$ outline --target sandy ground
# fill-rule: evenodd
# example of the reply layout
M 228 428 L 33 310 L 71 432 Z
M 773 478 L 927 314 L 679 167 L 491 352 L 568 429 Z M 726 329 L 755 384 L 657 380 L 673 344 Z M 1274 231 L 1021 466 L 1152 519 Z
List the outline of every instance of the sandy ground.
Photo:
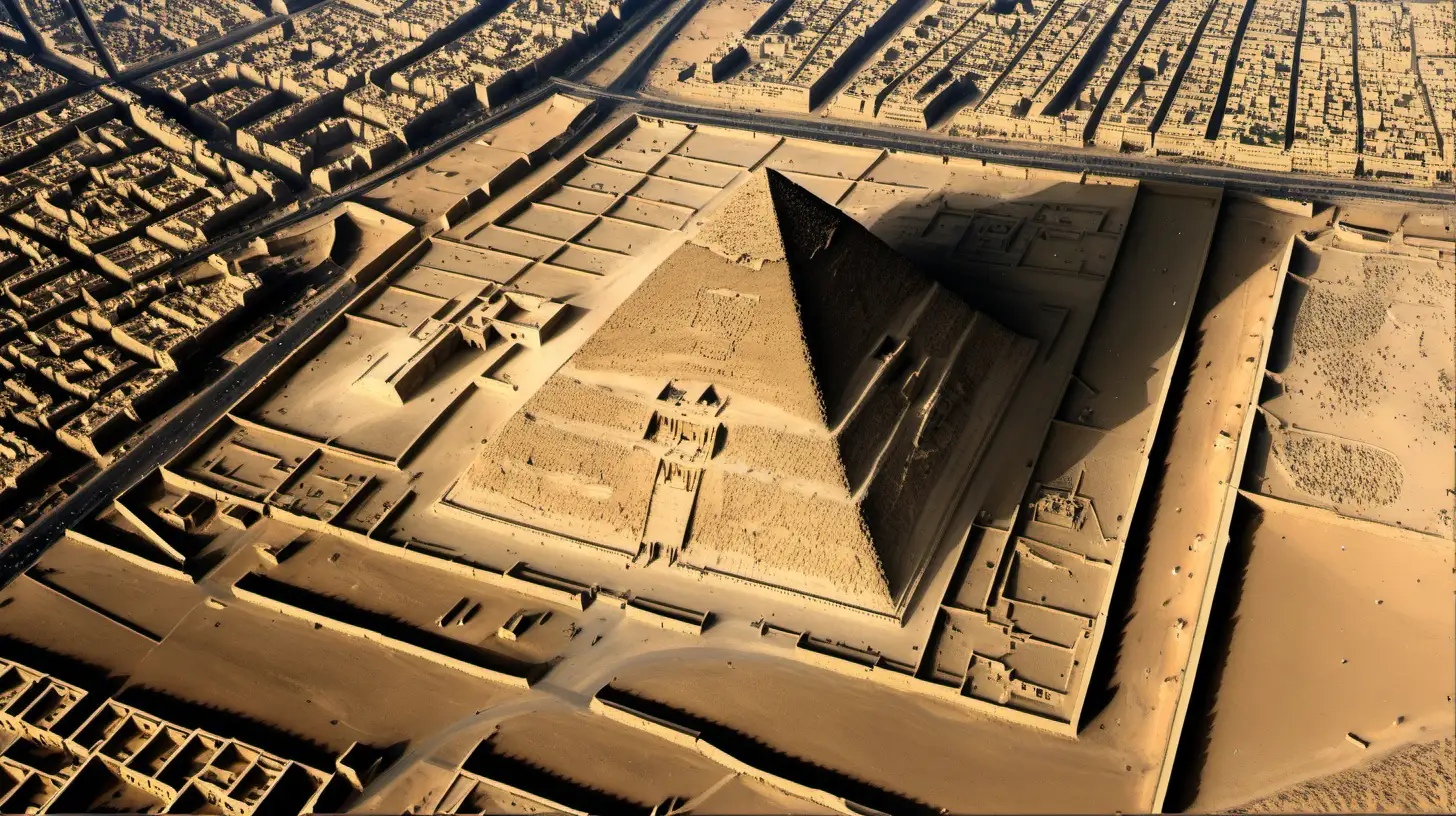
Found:
M 468 347 L 458 350 L 404 403 L 386 398 L 370 389 L 366 376 L 376 364 L 385 369 L 402 364 L 415 349 L 405 335 L 440 306 L 439 302 L 390 286 L 375 300 L 358 308 L 358 312 L 383 320 L 399 321 L 396 328 L 365 320 L 353 320 L 319 354 L 287 379 L 279 382 L 251 412 L 249 418 L 280 431 L 315 440 L 330 440 L 346 448 L 389 460 L 398 459 L 487 365 L 491 355 Z
M 621 727 L 603 718 L 584 712 L 552 712 L 514 718 L 500 725 L 490 744 L 496 752 L 551 770 L 573 783 L 600 791 L 648 809 L 671 797 L 689 798 L 710 788 L 728 774 L 727 770 L 705 758 L 650 735 Z
M 355 606 L 396 618 L 432 634 L 438 634 L 477 645 L 491 651 L 534 663 L 555 655 L 569 638 L 569 629 L 578 617 L 563 608 L 369 550 L 341 539 L 332 538 L 315 541 L 268 573 L 269 578 L 346 601 Z M 498 639 L 497 630 L 518 610 L 535 616 L 550 610 L 550 619 L 541 626 L 532 625 L 515 643 Z M 469 622 L 441 627 L 436 625 L 462 598 L 470 601 L 457 620 L 472 610 Z
M 901 796 L 954 811 L 1009 812 L 1091 812 L 1131 809 L 1138 778 L 1116 753 L 981 717 L 950 704 L 894 691 L 789 662 L 776 660 L 709 660 L 686 656 L 621 673 L 612 685 L 716 723 L 750 737 L 770 749 L 802 759 Z
M 370 812 L 389 813 L 423 813 L 432 812 L 455 778 L 455 771 L 430 762 L 421 762 L 410 767 L 391 790 L 387 796 L 368 805 Z
M 43 647 L 47 650 L 80 660 L 118 676 L 129 674 L 146 657 L 153 645 L 151 641 L 50 591 L 33 581 L 22 579 L 13 582 L 0 591 L 0 634 Z
M 419 493 L 389 533 L 452 546 L 498 568 L 522 557 L 544 571 L 700 604 L 720 617 L 699 640 L 625 619 L 603 598 L 584 616 L 589 628 L 568 644 L 552 629 L 529 632 L 515 655 L 534 660 L 567 655 L 533 691 L 522 695 L 416 659 L 229 601 L 225 609 L 197 606 L 158 648 L 138 648 L 74 604 L 59 604 L 23 581 L 5 591 L 17 600 L 0 610 L 0 633 L 29 632 L 87 655 L 140 683 L 275 723 L 329 747 L 409 741 L 418 747 L 387 800 L 390 811 L 426 803 L 475 741 L 498 728 L 496 748 L 573 781 L 649 808 L 669 796 L 697 797 L 706 812 L 798 811 L 798 806 L 700 759 L 580 712 L 592 691 L 608 682 L 756 740 L 854 788 L 881 788 L 894 801 L 965 811 L 1128 811 L 1146 807 L 1173 718 L 1179 673 L 1188 662 L 1190 637 L 1179 637 L 1177 621 L 1197 618 L 1210 551 L 1191 546 L 1218 518 L 1233 459 L 1213 445 L 1219 431 L 1240 429 L 1259 344 L 1248 339 L 1268 312 L 1280 242 L 1309 223 L 1246 204 L 1228 204 L 1198 311 L 1192 377 L 1173 436 L 1151 525 L 1131 608 L 1114 608 L 1119 626 L 1101 659 L 1116 663 L 1075 742 L 987 718 L 960 707 L 758 654 L 778 648 L 745 625 L 752 615 L 778 609 L 780 622 L 896 649 L 896 658 L 915 660 L 929 627 L 840 621 L 838 611 L 797 608 L 747 590 L 727 590 L 528 542 L 515 542 L 449 514 L 437 503 L 480 446 L 608 315 L 700 220 L 695 214 L 755 161 L 783 168 L 911 255 L 946 257 L 971 220 L 964 210 L 1001 198 L 1011 208 L 1042 194 L 1071 206 L 1043 214 L 1077 233 L 1077 221 L 1101 213 L 1110 222 L 1082 243 L 1042 234 L 1026 256 L 1043 268 L 1031 282 L 1009 266 L 975 276 L 974 289 L 994 306 L 1016 301 L 1002 289 L 1050 289 L 1042 303 L 1082 302 L 1099 293 L 1124 229 L 1144 236 L 1125 258 L 1148 278 L 1186 262 L 1194 228 L 1207 229 L 1207 214 L 1176 212 L 1150 191 L 1139 192 L 1129 226 L 1130 188 L 1043 179 L 993 179 L 963 196 L 957 190 L 996 170 L 864 150 L 713 135 L 669 125 L 642 127 L 580 168 L 580 183 L 549 203 L 509 211 L 522 232 L 471 224 L 471 241 L 542 255 L 530 273 L 568 274 L 552 262 L 568 251 L 617 259 L 619 266 L 576 295 L 583 314 L 543 349 L 521 354 L 521 392 L 498 399 L 481 390 L 389 478 Z M 1401 644 L 1439 636 L 1432 622 L 1404 608 L 1418 596 L 1350 600 L 1387 572 L 1408 566 L 1363 542 L 1340 554 L 1366 552 L 1347 586 L 1308 577 L 1329 564 L 1296 560 L 1299 548 L 1261 547 L 1286 559 L 1250 578 L 1245 601 L 1270 606 L 1270 626 L 1238 625 L 1250 657 L 1230 661 L 1228 695 L 1245 675 L 1264 726 L 1290 708 L 1300 717 L 1275 744 L 1240 751 L 1280 753 L 1249 768 L 1209 763 L 1205 791 L 1234 776 L 1244 788 L 1212 806 L 1233 804 L 1336 766 L 1280 768 L 1282 760 L 1323 758 L 1327 729 L 1346 758 L 1344 731 L 1359 728 L 1374 752 L 1437 736 L 1436 702 L 1395 709 L 1361 698 L 1376 720 L 1346 723 L 1297 711 L 1297 703 L 1368 692 L 1387 667 L 1367 645 L 1335 669 L 1281 686 L 1272 681 L 1288 619 L 1315 610 L 1300 626 L 1357 628 L 1363 640 L 1402 631 Z M 324 539 L 287 561 L 271 576 L 439 631 L 431 622 L 463 596 L 483 603 L 476 620 L 447 634 L 510 653 L 490 632 L 520 602 Z M 1167 369 L 1171 321 L 1139 323 L 1140 309 L 1168 316 L 1187 304 L 1188 288 L 1172 283 L 1135 289 L 1166 293 L 1172 305 L 1115 295 L 1079 371 L 1091 395 L 1074 407 L 1090 423 L 1144 445 L 1147 406 Z M 261 410 L 279 407 L 286 395 L 330 391 L 270 419 L 323 438 L 350 431 L 399 443 L 406 413 L 351 403 L 346 384 L 359 372 L 332 359 L 291 379 Z M 630 202 L 620 221 L 592 221 L 607 186 L 653 184 L 656 207 Z M 475 376 L 471 362 L 443 367 L 415 400 L 423 418 L 434 390 Z M 408 324 L 427 309 L 396 291 L 367 307 Z M 1055 350 L 1069 371 L 1092 314 L 1085 309 L 1058 331 L 1077 340 Z M 376 341 L 363 331 L 342 333 L 325 355 L 353 356 Z M 159 626 L 178 611 L 147 606 L 138 587 L 115 593 Z M 215 573 L 217 588 L 258 563 L 245 552 Z M 408 287 L 448 298 L 443 278 L 411 273 Z M 698 190 L 686 222 L 667 209 L 668 196 Z M 1241 716 L 1216 719 L 1212 741 L 1236 739 Z M 1300 606 L 1259 584 L 1298 585 Z M 95 585 L 84 570 L 68 565 L 79 589 Z M 1424 687 L 1451 678 L 1432 671 L 1417 680 Z M 1332 539 L 1308 535 L 1301 547 L 1327 547 Z M 916 607 L 933 619 L 939 594 Z M 650 178 L 607 167 L 655 168 Z M 1130 488 L 1118 481 L 1115 499 L 1125 505 Z M 1265 771 L 1272 777 L 1258 789 L 1248 780 Z M 1448 576 L 1450 558 L 1429 568 Z
M 460 200 L 476 190 L 487 185 L 504 169 L 522 158 L 520 153 L 478 142 L 468 142 L 448 152 L 426 165 L 389 180 L 360 196 L 363 203 L 411 223 L 425 223 L 450 211 Z
M 661 30 L 691 0 L 674 0 L 670 4 L 658 11 L 653 19 L 629 40 L 622 44 L 605 60 L 584 79 L 584 83 L 601 87 L 607 87 L 620 78 L 622 74 L 642 50 L 651 44 Z
M 1412 746 L 1348 770 L 1305 782 L 1275 794 L 1232 808 L 1233 812 L 1252 813 L 1445 812 L 1452 812 L 1456 794 L 1456 738 L 1449 737 L 1443 740 Z
M 485 134 L 479 141 L 495 148 L 530 155 L 563 133 L 576 121 L 588 104 L 586 100 L 562 94 L 555 95 L 539 103 L 528 111 L 510 119 Z
M 707 0 L 699 11 L 687 22 L 650 71 L 647 81 L 647 89 L 672 94 L 678 82 L 678 74 L 690 66 L 707 58 L 715 47 L 730 37 L 741 35 L 767 8 L 768 4 L 760 0 Z
M 149 687 L 277 725 L 304 738 L 340 751 L 356 740 L 385 746 L 423 734 L 520 692 L 409 656 L 237 603 L 221 610 L 199 606 L 132 675 L 128 685 Z
M 493 192 L 491 184 L 499 184 L 500 173 L 515 163 L 520 162 L 565 131 L 583 110 L 585 102 L 558 93 L 484 134 L 478 139 L 458 146 L 422 166 L 383 183 L 360 196 L 361 202 L 412 224 L 429 222 L 456 209 L 462 200 L 484 189 Z
M 49 549 L 33 572 L 42 576 L 48 582 L 72 593 L 158 636 L 166 635 L 201 598 L 195 586 L 164 578 L 107 553 L 63 539 Z
M 1451 455 L 1456 368 L 1453 356 L 1456 271 L 1452 264 L 1394 254 L 1400 247 L 1374 247 L 1364 254 L 1316 243 L 1297 247 L 1293 264 L 1302 279 L 1292 279 L 1284 297 L 1296 311 L 1291 324 L 1280 328 L 1291 333 L 1289 360 L 1271 363 L 1283 381 L 1283 393 L 1261 404 L 1284 427 L 1275 429 L 1268 465 L 1253 474 L 1261 492 L 1336 509 L 1340 513 L 1418 530 L 1449 539 L 1453 526 L 1450 488 L 1456 484 L 1456 466 Z
M 1224 204 L 1186 342 L 1192 345 L 1190 372 L 1164 459 L 1151 462 L 1159 490 L 1150 506 L 1140 509 L 1148 528 L 1130 540 L 1120 581 L 1130 582 L 1131 600 L 1113 603 L 1111 623 L 1099 660 L 1114 660 L 1105 679 L 1093 681 L 1082 739 L 1106 740 L 1138 755 L 1154 769 L 1162 762 L 1174 722 L 1182 675 L 1190 662 L 1192 637 L 1180 636 L 1179 620 L 1186 626 L 1197 620 L 1214 547 L 1197 545 L 1199 534 L 1211 541 L 1217 530 L 1227 484 L 1234 468 L 1234 452 L 1213 447 L 1220 430 L 1236 437 L 1241 428 L 1251 386 L 1257 373 L 1249 359 L 1257 354 L 1259 321 L 1267 316 L 1283 242 L 1311 223 L 1232 199 Z M 1157 770 L 1144 777 L 1136 800 L 1142 809 L 1151 806 Z
M 725 816 L 735 816 L 751 814 L 827 814 L 835 812 L 809 801 L 795 798 L 749 776 L 740 774 L 723 780 L 717 785 L 689 802 L 691 814 L 721 814 Z
M 1243 539 L 1232 542 L 1225 570 L 1231 570 L 1234 616 L 1225 659 L 1217 656 L 1221 641 L 1211 637 L 1209 661 L 1201 668 L 1218 687 L 1195 810 L 1217 810 L 1278 790 L 1298 780 L 1345 769 L 1370 755 L 1345 739 L 1348 732 L 1370 743 L 1368 751 L 1384 753 L 1408 743 L 1428 741 L 1451 732 L 1456 723 L 1451 694 L 1456 684 L 1456 612 L 1451 600 L 1456 587 L 1451 549 L 1413 539 L 1386 538 L 1361 530 L 1268 510 L 1251 521 Z

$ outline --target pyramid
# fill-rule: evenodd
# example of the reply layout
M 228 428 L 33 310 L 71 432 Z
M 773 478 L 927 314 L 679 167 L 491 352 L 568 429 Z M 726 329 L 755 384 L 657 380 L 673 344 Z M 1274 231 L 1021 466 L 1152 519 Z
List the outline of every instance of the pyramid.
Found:
M 502 517 L 630 551 L 645 543 L 668 547 L 675 563 L 711 570 L 773 587 L 881 612 L 897 610 L 937 542 L 948 477 L 958 484 L 974 468 L 1034 350 L 1034 345 L 974 310 L 852 219 L 775 171 L 756 172 L 691 238 L 662 263 L 484 449 L 467 477 L 474 506 Z

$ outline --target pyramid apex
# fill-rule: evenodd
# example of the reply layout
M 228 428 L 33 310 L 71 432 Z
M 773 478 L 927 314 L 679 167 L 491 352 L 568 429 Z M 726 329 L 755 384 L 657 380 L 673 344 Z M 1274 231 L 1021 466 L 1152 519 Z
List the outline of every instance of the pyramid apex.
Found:
M 759 270 L 765 262 L 783 262 L 787 257 L 777 210 L 775 193 L 770 188 L 769 173 L 780 176 L 775 170 L 762 170 L 751 175 L 747 182 L 737 189 L 719 212 L 714 215 L 691 241 L 733 261 Z

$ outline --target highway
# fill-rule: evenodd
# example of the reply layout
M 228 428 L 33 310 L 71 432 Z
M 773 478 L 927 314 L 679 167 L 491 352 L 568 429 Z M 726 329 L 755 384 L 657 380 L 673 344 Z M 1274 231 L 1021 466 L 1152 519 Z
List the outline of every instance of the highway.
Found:
M 563 93 L 640 106 L 643 114 L 688 122 L 759 131 L 854 146 L 919 152 L 1076 173 L 1085 172 L 1147 180 L 1210 185 L 1281 198 L 1324 201 L 1351 199 L 1372 199 L 1411 204 L 1445 206 L 1456 204 L 1456 189 L 1449 185 L 1430 187 L 1284 173 L 1271 173 L 1221 166 L 1113 155 L 1072 148 L 1016 145 L 1002 142 L 966 140 L 906 129 L 873 128 L 831 119 L 811 119 L 713 107 L 686 102 L 600 88 L 558 78 L 551 81 Z
M 344 280 L 275 338 L 201 392 L 189 398 L 189 403 L 169 420 L 149 431 L 138 445 L 112 463 L 27 529 L 0 556 L 0 587 L 19 576 L 70 527 L 171 459 L 222 417 L 246 392 L 330 319 L 347 306 L 357 289 L 351 278 Z

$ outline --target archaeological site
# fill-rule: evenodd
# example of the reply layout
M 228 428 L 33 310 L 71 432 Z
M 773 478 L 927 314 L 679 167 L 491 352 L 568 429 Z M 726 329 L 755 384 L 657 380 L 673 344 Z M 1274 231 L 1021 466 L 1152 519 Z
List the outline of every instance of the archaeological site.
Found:
M 0 0 L 0 691 L 0 814 L 878 814 L 1456 811 L 1456 12 L 1454 0 L 992 0 Z

